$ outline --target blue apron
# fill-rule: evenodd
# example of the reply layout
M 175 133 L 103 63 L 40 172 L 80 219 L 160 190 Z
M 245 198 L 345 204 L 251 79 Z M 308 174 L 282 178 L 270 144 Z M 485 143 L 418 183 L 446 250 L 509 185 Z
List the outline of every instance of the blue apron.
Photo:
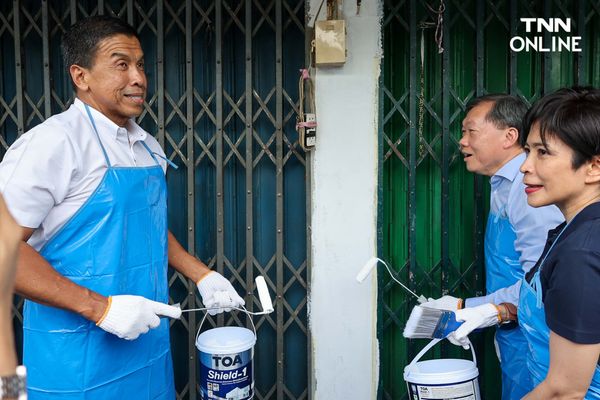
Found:
M 546 378 L 550 363 L 550 353 L 549 346 L 550 330 L 546 323 L 544 305 L 542 299 L 542 287 L 540 279 L 540 274 L 544 262 L 561 235 L 566 230 L 566 226 L 559 234 L 542 260 L 530 284 L 524 277 L 522 281 L 519 298 L 518 313 L 518 319 L 521 329 L 527 340 L 529 349 L 528 354 L 527 366 L 533 382 L 533 387 L 538 385 Z M 600 369 L 597 365 L 585 399 L 589 400 L 596 399 L 600 399 Z
M 487 295 L 499 289 L 510 286 L 522 279 L 523 273 L 522 267 L 519 261 L 519 253 L 515 250 L 514 243 L 516 239 L 516 234 L 505 212 L 505 207 L 496 214 L 490 212 L 487 223 L 484 245 L 485 252 L 486 286 Z M 498 348 L 502 373 L 502 400 L 511 400 L 520 399 L 532 389 L 531 379 L 527 372 L 526 357 L 527 342 L 518 326 L 509 330 L 497 329 L 495 338 Z
M 168 302 L 166 185 L 162 169 L 158 164 L 150 167 L 113 167 L 99 137 L 94 121 L 86 104 L 87 112 L 105 157 L 108 168 L 98 187 L 85 203 L 41 250 L 40 254 L 61 274 L 76 283 L 105 296 L 125 294 L 142 296 L 160 302 Z M 28 369 L 28 391 L 30 400 L 76 399 L 85 400 L 129 399 L 134 400 L 173 400 L 175 396 L 169 334 L 169 320 L 162 318 L 160 326 L 132 341 L 124 340 L 102 330 L 92 322 L 72 312 L 26 301 L 24 311 L 24 363 Z M 155 157 L 146 145 L 142 142 L 155 161 Z

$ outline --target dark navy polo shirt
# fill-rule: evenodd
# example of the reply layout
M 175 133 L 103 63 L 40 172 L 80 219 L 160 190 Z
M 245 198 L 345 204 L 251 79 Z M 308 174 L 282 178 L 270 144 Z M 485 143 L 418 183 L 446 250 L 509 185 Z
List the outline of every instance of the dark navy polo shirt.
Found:
M 530 282 L 534 272 L 539 268 L 539 264 L 560 232 L 565 229 L 552 250 L 545 261 L 540 274 L 546 321 L 551 330 L 562 337 L 579 344 L 600 344 L 600 203 L 594 203 L 581 210 L 565 228 L 565 222 L 549 232 L 545 248 L 538 262 L 526 276 Z

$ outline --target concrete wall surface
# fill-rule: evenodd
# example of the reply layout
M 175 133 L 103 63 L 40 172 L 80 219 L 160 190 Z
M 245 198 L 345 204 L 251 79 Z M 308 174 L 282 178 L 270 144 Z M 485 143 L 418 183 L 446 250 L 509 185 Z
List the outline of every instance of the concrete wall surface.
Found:
M 312 399 L 317 400 L 360 400 L 375 399 L 378 381 L 378 346 L 376 332 L 377 291 L 375 272 L 362 284 L 357 283 L 355 276 L 365 262 L 377 252 L 376 220 L 377 212 L 378 143 L 378 86 L 381 56 L 381 1 L 364 0 L 357 15 L 357 1 L 345 1 L 343 5 L 343 18 L 346 22 L 347 61 L 342 67 L 316 68 L 317 143 L 312 155 L 311 220 L 311 255 L 312 263 L 309 299 L 309 320 L 312 337 Z M 319 8 L 322 0 L 309 0 L 309 22 Z M 325 4 L 318 19 L 325 19 Z

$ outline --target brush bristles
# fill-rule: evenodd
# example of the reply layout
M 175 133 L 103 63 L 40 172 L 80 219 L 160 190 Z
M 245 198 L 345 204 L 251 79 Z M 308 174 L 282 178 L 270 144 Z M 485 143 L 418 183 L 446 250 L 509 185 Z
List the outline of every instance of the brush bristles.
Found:
M 442 310 L 425 307 L 417 305 L 412 310 L 403 332 L 403 336 L 407 338 L 432 338 L 437 327 L 441 316 L 444 311 Z

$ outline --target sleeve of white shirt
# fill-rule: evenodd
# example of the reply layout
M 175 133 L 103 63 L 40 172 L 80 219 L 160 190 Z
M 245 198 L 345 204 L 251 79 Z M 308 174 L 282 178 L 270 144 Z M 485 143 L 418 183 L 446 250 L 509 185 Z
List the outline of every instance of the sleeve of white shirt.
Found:
M 558 208 L 554 206 L 548 206 L 536 208 L 532 207 L 527 204 L 527 197 L 521 174 L 517 177 L 515 182 L 511 188 L 508 201 L 508 215 L 510 222 L 515 230 L 516 238 L 514 245 L 516 251 L 520 254 L 519 261 L 525 273 L 531 269 L 538 260 L 542 252 L 546 242 L 548 231 L 554 228 L 564 221 L 564 217 Z
M 67 135 L 63 132 L 46 125 L 42 124 L 23 135 L 10 147 L 0 165 L 0 191 L 3 195 L 9 210 L 17 222 L 22 226 L 35 229 L 40 226 L 50 210 L 57 204 L 63 201 L 68 192 L 72 180 L 76 172 L 77 154 Z
M 465 307 L 473 307 L 487 303 L 499 304 L 502 303 L 510 303 L 518 306 L 519 294 L 522 281 L 517 281 L 516 283 L 508 287 L 502 288 L 488 295 L 478 297 L 470 298 L 465 299 Z

